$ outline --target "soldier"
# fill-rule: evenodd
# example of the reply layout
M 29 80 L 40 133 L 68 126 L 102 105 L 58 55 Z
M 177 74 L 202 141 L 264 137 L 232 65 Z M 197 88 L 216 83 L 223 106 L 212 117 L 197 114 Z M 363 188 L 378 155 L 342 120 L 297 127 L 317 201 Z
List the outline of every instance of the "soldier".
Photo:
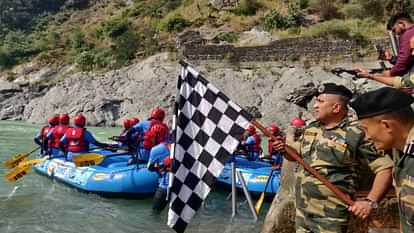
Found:
M 355 193 L 358 171 L 362 163 L 368 164 L 375 176 L 372 188 L 365 199 L 358 201 L 348 210 L 348 206 L 314 176 L 310 174 L 301 167 L 297 173 L 296 188 L 296 232 L 321 232 L 325 233 L 336 232 L 346 232 L 351 211 L 356 215 L 365 219 L 385 194 L 391 183 L 391 174 L 392 162 L 388 156 L 378 155 L 372 143 L 365 141 L 363 131 L 349 121 L 347 104 L 352 97 L 352 92 L 344 86 L 326 82 L 320 90 L 313 107 L 316 120 L 308 125 L 305 129 L 295 148 L 307 163 L 340 189 L 352 197 Z M 278 141 L 273 144 L 276 150 L 284 151 L 286 144 L 282 141 Z M 284 158 L 292 160 L 287 153 Z
M 367 137 L 373 140 L 377 148 L 386 150 L 393 149 L 395 165 L 394 170 L 394 183 L 396 186 L 400 214 L 401 230 L 403 233 L 414 232 L 414 112 L 410 106 L 414 101 L 413 97 L 389 87 L 385 87 L 377 90 L 368 92 L 355 99 L 350 105 L 356 112 L 362 127 L 365 130 Z

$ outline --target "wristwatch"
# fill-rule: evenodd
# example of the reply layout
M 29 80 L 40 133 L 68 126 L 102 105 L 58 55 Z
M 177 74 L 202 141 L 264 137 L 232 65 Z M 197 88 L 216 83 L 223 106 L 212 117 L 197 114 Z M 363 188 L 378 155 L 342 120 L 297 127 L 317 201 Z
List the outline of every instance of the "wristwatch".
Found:
M 370 203 L 371 207 L 371 208 L 376 209 L 379 207 L 378 202 L 372 200 L 368 198 L 364 198 L 364 201 L 366 201 Z

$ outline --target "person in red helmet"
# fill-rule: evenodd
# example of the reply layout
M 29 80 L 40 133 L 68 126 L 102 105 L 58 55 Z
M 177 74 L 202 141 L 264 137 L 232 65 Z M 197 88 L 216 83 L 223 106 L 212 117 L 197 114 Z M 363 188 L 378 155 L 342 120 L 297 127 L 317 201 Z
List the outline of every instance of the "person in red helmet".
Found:
M 60 141 L 63 136 L 69 127 L 70 118 L 68 114 L 64 113 L 59 116 L 59 124 L 50 131 L 47 136 L 48 140 L 50 140 L 50 153 L 52 157 L 63 157 L 65 152 L 61 149 L 60 145 Z
M 149 157 L 149 152 L 148 150 L 144 148 L 144 136 L 146 132 L 150 129 L 150 127 L 156 124 L 162 124 L 166 126 L 166 125 L 163 121 L 165 117 L 165 111 L 158 107 L 152 110 L 150 114 L 150 117 L 146 120 L 141 121 L 133 126 L 130 131 L 131 139 L 136 142 L 138 144 L 136 152 L 136 156 L 133 161 L 130 161 L 130 163 L 136 162 L 140 161 L 147 162 Z
M 291 125 L 293 132 L 293 141 L 297 141 L 298 138 L 302 135 L 304 128 L 306 125 L 305 121 L 298 117 L 293 117 L 291 121 Z
M 50 153 L 49 149 L 50 147 L 50 141 L 48 141 L 47 136 L 50 131 L 59 123 L 59 116 L 57 115 L 51 116 L 53 117 L 48 118 L 48 125 L 42 127 L 40 131 L 36 135 L 34 139 L 35 143 L 39 145 L 41 148 L 41 155 L 49 155 Z
M 262 151 L 261 144 L 261 137 L 256 133 L 256 129 L 253 125 L 249 125 L 247 129 L 246 130 L 247 136 L 246 140 L 242 142 L 242 145 L 247 146 L 248 157 L 247 158 L 252 161 L 255 161 L 259 159 Z
M 89 151 L 89 145 L 92 144 L 98 147 L 109 147 L 109 145 L 105 143 L 98 142 L 89 131 L 85 128 L 86 122 L 86 118 L 80 112 L 73 118 L 74 124 L 74 128 L 68 128 L 63 136 L 60 141 L 62 149 L 67 145 L 67 155 L 66 159 L 71 161 L 73 157 L 82 153 L 85 153 Z
M 144 144 L 146 148 L 150 148 L 150 154 L 149 159 L 147 165 L 148 170 L 157 172 L 160 175 L 158 188 L 154 196 L 153 205 L 153 212 L 160 213 L 164 209 L 168 202 L 167 197 L 167 193 L 171 161 L 170 160 L 170 146 L 167 144 L 169 132 L 169 128 L 162 124 L 156 124 L 151 127 L 147 134 L 145 138 Z
M 150 115 L 150 118 L 152 119 L 159 120 L 157 121 L 163 122 L 163 121 L 165 117 L 165 111 L 162 109 L 158 107 L 153 109 Z
M 273 149 L 273 145 L 274 141 L 272 138 L 269 138 L 268 141 L 268 153 L 272 160 L 272 168 L 275 169 L 279 169 L 282 167 L 283 161 L 283 157 L 281 153 Z M 268 129 L 272 135 L 278 138 L 282 137 L 282 134 L 278 126 L 274 123 L 268 127 Z

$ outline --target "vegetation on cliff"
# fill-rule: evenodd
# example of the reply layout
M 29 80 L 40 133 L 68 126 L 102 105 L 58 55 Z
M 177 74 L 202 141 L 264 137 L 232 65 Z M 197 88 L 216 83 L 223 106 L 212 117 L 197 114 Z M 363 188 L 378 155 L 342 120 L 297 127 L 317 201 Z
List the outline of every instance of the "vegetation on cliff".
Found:
M 228 26 L 231 30 L 220 34 L 217 39 L 232 43 L 238 40 L 238 33 L 245 31 L 258 26 L 280 37 L 314 36 L 348 38 L 362 40 L 368 37 L 380 36 L 385 34 L 384 24 L 388 15 L 397 11 L 412 11 L 411 1 L 407 0 L 245 0 L 239 0 L 237 6 L 219 10 L 207 0 L 24 0 L 5 0 L 0 3 L 0 70 L 5 70 L 17 64 L 33 59 L 40 64 L 75 63 L 80 70 L 112 69 L 122 67 L 133 60 L 148 56 L 163 50 L 175 50 L 175 41 L 176 33 L 188 28 Z

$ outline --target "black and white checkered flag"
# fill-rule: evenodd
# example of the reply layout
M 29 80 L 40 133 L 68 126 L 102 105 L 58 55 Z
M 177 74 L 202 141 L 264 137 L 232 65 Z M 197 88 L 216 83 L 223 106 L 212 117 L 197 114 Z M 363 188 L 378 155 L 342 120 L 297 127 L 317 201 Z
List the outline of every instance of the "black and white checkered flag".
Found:
M 175 143 L 173 147 L 174 162 L 173 167 L 173 177 L 170 186 L 170 208 L 168 214 L 168 225 L 177 232 L 184 232 L 187 225 L 209 193 L 213 184 L 222 171 L 226 162 L 239 144 L 242 135 L 252 118 L 248 113 L 232 101 L 204 78 L 195 70 L 187 64 L 182 61 L 182 68 L 177 87 L 175 128 Z

